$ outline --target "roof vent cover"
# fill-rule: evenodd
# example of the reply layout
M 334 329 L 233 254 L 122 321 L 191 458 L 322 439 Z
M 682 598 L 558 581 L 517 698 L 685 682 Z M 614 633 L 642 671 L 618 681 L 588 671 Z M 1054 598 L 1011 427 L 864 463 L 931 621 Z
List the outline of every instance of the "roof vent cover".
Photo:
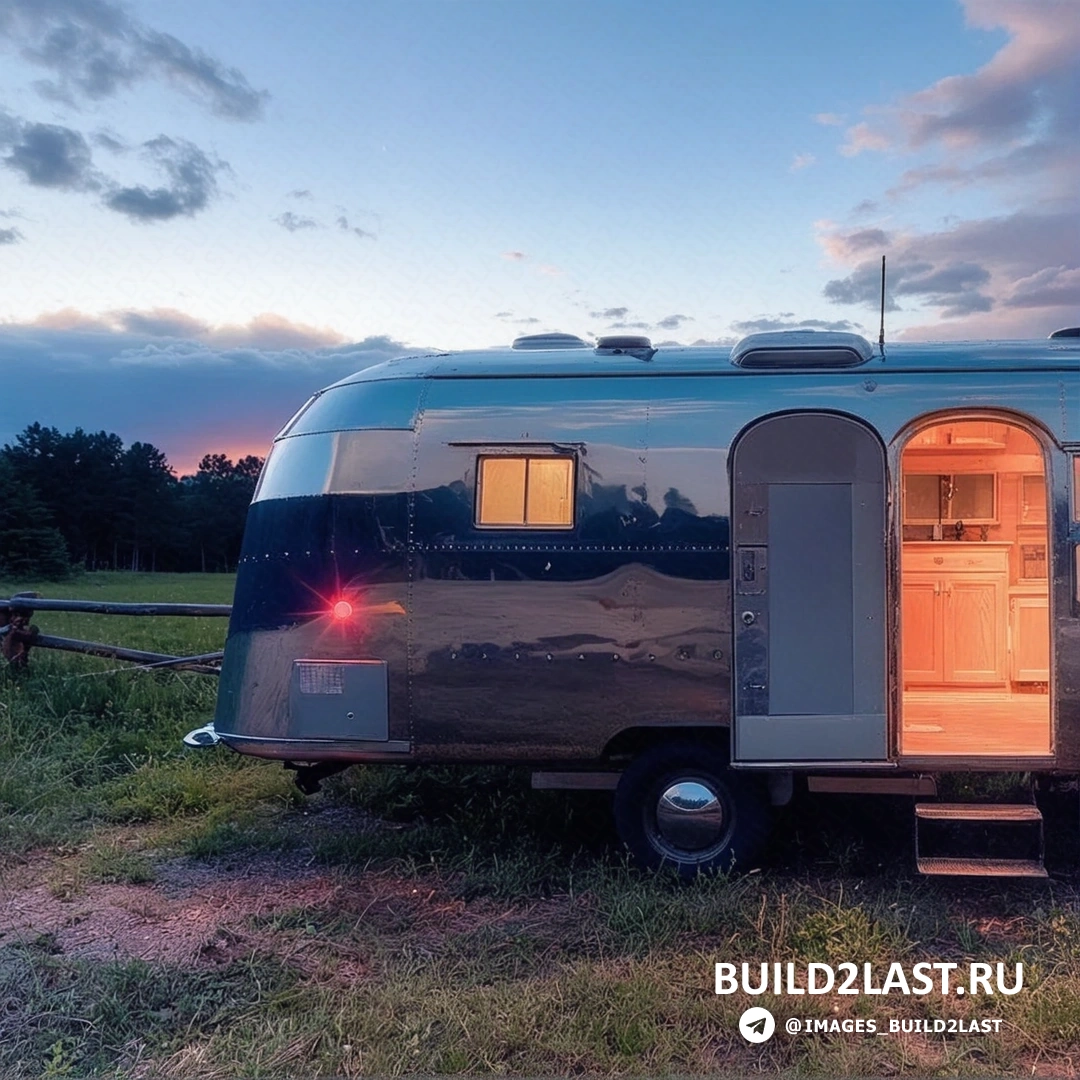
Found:
M 595 353 L 603 355 L 617 355 L 626 354 L 642 360 L 648 361 L 655 355 L 656 351 L 648 337 L 639 335 L 617 335 L 600 337 L 597 342 Z
M 513 342 L 511 347 L 515 350 L 547 350 L 589 348 L 588 343 L 576 335 L 556 332 L 519 336 Z
M 746 368 L 839 368 L 857 366 L 874 357 L 874 347 L 862 336 L 854 333 L 805 330 L 754 333 L 739 341 L 731 352 L 731 363 Z

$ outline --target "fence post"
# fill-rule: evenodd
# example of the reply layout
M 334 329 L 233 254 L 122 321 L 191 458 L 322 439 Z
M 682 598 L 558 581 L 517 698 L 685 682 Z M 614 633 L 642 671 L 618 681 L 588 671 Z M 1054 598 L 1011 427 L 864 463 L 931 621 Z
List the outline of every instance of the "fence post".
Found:
M 13 602 L 9 608 L 0 608 L 0 654 L 7 660 L 10 667 L 23 670 L 27 666 L 29 650 L 39 633 L 38 627 L 30 625 L 30 620 L 34 615 L 31 607 L 16 606 Z M 38 592 L 25 592 L 12 595 L 11 600 L 31 600 L 40 596 Z

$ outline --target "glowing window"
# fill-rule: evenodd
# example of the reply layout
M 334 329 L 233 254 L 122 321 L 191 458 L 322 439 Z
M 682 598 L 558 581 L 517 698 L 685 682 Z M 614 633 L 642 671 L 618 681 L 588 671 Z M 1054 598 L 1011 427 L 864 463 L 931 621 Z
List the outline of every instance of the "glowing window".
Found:
M 574 458 L 569 456 L 546 455 L 542 456 L 491 456 L 478 458 L 477 525 L 508 528 L 571 528 L 573 524 Z

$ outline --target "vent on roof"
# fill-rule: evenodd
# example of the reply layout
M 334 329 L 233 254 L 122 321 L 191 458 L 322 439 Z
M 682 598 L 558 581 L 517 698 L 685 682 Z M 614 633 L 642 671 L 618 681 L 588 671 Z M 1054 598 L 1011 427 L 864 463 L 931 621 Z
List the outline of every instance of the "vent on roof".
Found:
M 545 350 L 589 348 L 588 343 L 576 335 L 555 332 L 520 336 L 513 341 L 512 348 L 516 350 Z
M 649 337 L 637 335 L 619 335 L 617 336 L 605 336 L 598 339 L 595 352 L 602 355 L 617 355 L 626 354 L 642 360 L 650 360 L 657 350 L 652 347 Z
M 1075 337 L 1080 337 L 1080 327 L 1067 327 L 1055 331 L 1050 334 L 1048 338 L 1053 339 Z
M 743 338 L 732 350 L 731 363 L 746 368 L 807 368 L 850 367 L 859 365 L 874 357 L 874 347 L 860 335 L 851 333 L 803 330 L 757 333 Z

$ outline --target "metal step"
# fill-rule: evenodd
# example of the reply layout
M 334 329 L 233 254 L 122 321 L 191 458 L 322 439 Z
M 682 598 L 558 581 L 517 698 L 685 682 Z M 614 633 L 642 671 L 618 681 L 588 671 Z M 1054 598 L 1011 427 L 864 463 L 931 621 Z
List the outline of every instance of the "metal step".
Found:
M 916 860 L 919 873 L 926 875 L 976 876 L 985 877 L 1004 877 L 1047 878 L 1048 874 L 1041 862 L 1033 860 L 989 859 L 971 858 L 936 857 L 921 857 Z
M 917 796 L 934 796 L 938 793 L 935 780 L 932 776 L 896 777 L 874 776 L 808 775 L 807 780 L 808 791 L 818 793 L 904 795 Z
M 986 822 L 1040 822 L 1044 819 L 1037 806 L 1030 804 L 987 804 L 965 803 L 956 804 L 922 803 L 915 806 L 915 817 L 926 820 Z

